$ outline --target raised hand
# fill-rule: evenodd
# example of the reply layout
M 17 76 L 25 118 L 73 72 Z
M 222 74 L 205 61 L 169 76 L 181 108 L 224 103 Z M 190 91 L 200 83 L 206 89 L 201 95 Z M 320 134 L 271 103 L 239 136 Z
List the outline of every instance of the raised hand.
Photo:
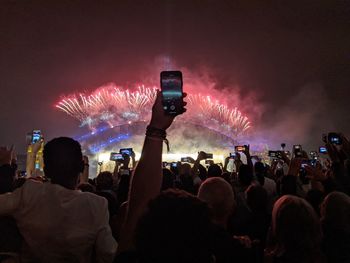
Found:
M 340 154 L 336 146 L 330 143 L 327 143 L 326 146 L 328 154 L 332 162 L 340 162 L 341 160 Z
M 35 156 L 36 156 L 36 155 L 41 148 L 42 147 L 43 139 L 41 139 L 39 140 L 33 144 L 32 145 L 32 151 Z
M 166 114 L 163 108 L 162 97 L 161 91 L 157 91 L 157 97 L 152 109 L 152 116 L 150 124 L 151 127 L 157 129 L 164 130 L 168 129 L 174 120 L 175 116 Z M 184 92 L 183 97 L 185 97 L 188 95 Z M 179 114 L 185 113 L 186 109 L 184 107 L 184 111 Z M 184 102 L 184 106 L 188 103 Z
M 83 161 L 85 165 L 89 165 L 89 160 L 88 156 L 84 155 L 83 157 Z
M 291 160 L 290 160 L 285 152 L 286 151 L 281 151 L 281 157 L 284 162 L 288 165 L 289 165 Z
M 250 156 L 250 145 L 249 144 L 247 145 L 243 145 L 245 146 L 244 149 L 243 153 L 247 156 Z
M 204 151 L 200 151 L 198 154 L 197 160 L 199 161 L 207 159 L 206 158 L 206 153 Z

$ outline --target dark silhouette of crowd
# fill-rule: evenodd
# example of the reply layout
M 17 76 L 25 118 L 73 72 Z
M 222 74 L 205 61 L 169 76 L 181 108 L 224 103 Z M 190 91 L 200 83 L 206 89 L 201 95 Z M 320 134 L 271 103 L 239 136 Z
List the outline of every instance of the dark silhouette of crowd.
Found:
M 18 178 L 15 158 L 12 149 L 0 147 L 0 262 L 89 262 L 192 263 L 237 262 L 314 263 L 318 262 L 343 263 L 350 261 L 350 141 L 340 133 L 342 144 L 337 146 L 327 141 L 328 161 L 303 164 L 310 159 L 306 152 L 296 155 L 281 151 L 279 158 L 274 158 L 268 163 L 261 159 L 251 156 L 249 144 L 233 157 L 227 157 L 223 165 L 212 163 L 207 167 L 202 165 L 207 153 L 200 151 L 196 160 L 174 163 L 170 166 L 162 165 L 163 144 L 167 131 L 175 117 L 164 113 L 159 93 L 152 112 L 152 118 L 147 129 L 141 157 L 136 165 L 135 155 L 125 156 L 123 163 L 117 163 L 114 172 L 101 171 L 94 179 L 88 179 L 89 160 L 83 156 L 80 144 L 71 138 L 60 137 L 46 143 L 43 151 L 44 177 Z M 234 169 L 229 169 L 229 164 L 233 165 Z

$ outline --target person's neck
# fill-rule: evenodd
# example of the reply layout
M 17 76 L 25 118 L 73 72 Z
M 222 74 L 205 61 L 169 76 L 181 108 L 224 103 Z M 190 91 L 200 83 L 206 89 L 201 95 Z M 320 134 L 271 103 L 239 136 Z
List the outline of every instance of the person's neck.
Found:
M 56 184 L 61 186 L 67 189 L 71 190 L 75 190 L 76 188 L 76 184 L 74 183 L 66 183 L 66 182 L 64 183 L 55 181 L 51 181 L 52 184 Z

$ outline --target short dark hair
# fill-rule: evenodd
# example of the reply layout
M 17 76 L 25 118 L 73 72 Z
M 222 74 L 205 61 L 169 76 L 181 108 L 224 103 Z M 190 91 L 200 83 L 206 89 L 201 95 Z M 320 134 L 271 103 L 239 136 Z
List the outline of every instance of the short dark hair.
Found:
M 319 219 L 316 213 L 310 204 L 305 199 L 290 195 L 285 195 L 278 199 L 274 205 L 272 216 L 272 226 L 273 234 L 276 240 L 276 245 L 284 247 L 286 254 L 293 255 L 300 258 L 306 257 L 314 251 L 319 250 L 322 238 L 322 233 Z
M 208 171 L 208 177 L 220 177 L 222 175 L 222 171 L 221 167 L 217 164 L 213 164 L 209 166 Z
M 266 168 L 264 164 L 265 163 L 263 163 L 259 161 L 260 162 L 256 162 L 254 165 L 254 167 L 255 173 L 264 174 L 265 174 L 266 170 Z
M 166 168 L 163 168 L 163 176 L 161 190 L 163 191 L 174 187 L 175 176 L 172 172 L 172 171 Z
M 168 262 L 173 263 L 178 262 L 189 263 L 210 262 L 212 254 L 212 246 L 211 242 L 213 234 L 213 226 L 210 219 L 210 214 L 208 206 L 203 202 L 194 196 L 184 191 L 170 189 L 163 192 L 149 203 L 148 208 L 144 215 L 140 219 L 136 230 L 135 241 L 136 249 L 142 262 Z
M 250 209 L 254 212 L 261 212 L 266 213 L 267 211 L 268 199 L 268 195 L 266 190 L 261 186 L 252 185 L 251 184 L 246 191 L 247 201 L 247 203 Z
M 285 175 L 287 176 L 283 176 L 281 180 L 281 184 L 280 188 L 281 193 L 279 194 L 284 195 L 296 195 L 297 193 L 297 180 L 296 176 L 290 175 Z
M 51 179 L 51 183 L 56 183 L 63 186 L 67 188 L 75 188 L 79 174 L 83 171 L 84 166 L 82 153 L 80 144 L 76 141 L 71 138 L 65 137 L 60 137 L 54 139 L 50 141 L 45 145 L 43 154 L 44 164 L 44 171 L 46 176 Z
M 238 178 L 240 183 L 245 186 L 249 186 L 251 183 L 253 179 L 253 175 L 248 165 L 242 164 L 239 168 Z

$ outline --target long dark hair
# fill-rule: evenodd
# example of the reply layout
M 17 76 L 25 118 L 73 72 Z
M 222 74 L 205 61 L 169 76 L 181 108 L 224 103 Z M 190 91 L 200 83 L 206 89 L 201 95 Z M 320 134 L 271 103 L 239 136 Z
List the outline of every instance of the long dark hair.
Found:
M 277 255 L 283 255 L 287 262 L 317 262 L 321 258 L 320 248 L 322 237 L 321 225 L 318 217 L 311 205 L 305 200 L 296 196 L 286 195 L 277 200 L 274 206 L 272 214 L 272 237 L 274 240 L 274 244 L 268 248 L 271 250 L 275 250 Z

